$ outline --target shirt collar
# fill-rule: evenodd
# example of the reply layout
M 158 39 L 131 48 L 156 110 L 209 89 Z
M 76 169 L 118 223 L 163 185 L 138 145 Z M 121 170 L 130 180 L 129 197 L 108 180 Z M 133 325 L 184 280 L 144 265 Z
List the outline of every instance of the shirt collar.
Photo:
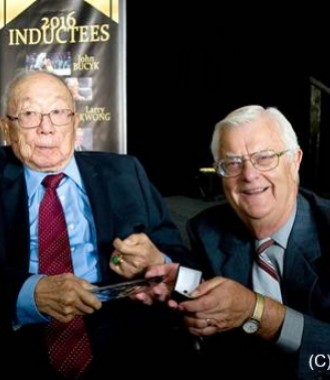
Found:
M 55 173 L 53 172 L 39 172 L 32 169 L 25 165 L 24 166 L 24 170 L 25 178 L 27 186 L 27 190 L 29 202 L 30 206 L 30 201 L 33 196 L 37 191 L 42 181 L 47 175 L 52 174 L 56 174 L 60 172 L 64 173 L 68 177 L 75 182 L 77 186 L 84 190 L 81 177 L 78 168 L 74 155 L 67 165 L 61 170 Z
M 287 222 L 277 231 L 272 235 L 270 237 L 275 241 L 277 245 L 281 246 L 284 249 L 286 249 L 288 240 L 291 232 L 294 221 L 296 215 L 297 205 L 295 204 L 294 208 Z M 269 239 L 267 237 L 266 239 L 258 240 L 256 242 L 256 247 L 257 247 L 263 242 Z
M 277 231 L 272 235 L 273 240 L 284 249 L 288 248 L 287 247 L 287 244 L 292 228 L 296 214 L 296 210 L 297 208 L 296 203 L 294 207 L 294 208 L 287 222 Z

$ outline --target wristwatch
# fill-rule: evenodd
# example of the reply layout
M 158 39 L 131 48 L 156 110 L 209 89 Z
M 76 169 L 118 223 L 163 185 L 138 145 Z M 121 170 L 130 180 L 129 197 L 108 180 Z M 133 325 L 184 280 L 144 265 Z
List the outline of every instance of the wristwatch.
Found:
M 246 320 L 242 326 L 244 332 L 248 334 L 253 334 L 257 332 L 259 330 L 261 318 L 263 313 L 264 307 L 264 296 L 258 293 L 254 293 L 256 294 L 256 302 L 252 317 Z

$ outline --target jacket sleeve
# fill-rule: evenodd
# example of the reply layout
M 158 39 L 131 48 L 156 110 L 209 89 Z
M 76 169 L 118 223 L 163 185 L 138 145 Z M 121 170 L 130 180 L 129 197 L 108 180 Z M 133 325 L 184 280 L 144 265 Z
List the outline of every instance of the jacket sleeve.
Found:
M 299 351 L 298 362 L 298 378 L 306 380 L 319 378 L 320 379 L 327 379 L 330 375 L 330 327 L 329 323 L 323 322 L 306 315 L 304 317 L 304 329 L 301 346 Z

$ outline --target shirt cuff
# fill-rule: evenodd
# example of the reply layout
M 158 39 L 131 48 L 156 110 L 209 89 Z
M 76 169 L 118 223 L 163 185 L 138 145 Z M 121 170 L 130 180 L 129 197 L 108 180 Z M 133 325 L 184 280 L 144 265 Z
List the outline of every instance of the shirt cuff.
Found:
M 165 264 L 171 264 L 172 263 L 172 259 L 168 256 L 164 254 L 163 255 L 165 260 Z
M 287 307 L 285 316 L 280 336 L 276 343 L 276 345 L 280 347 L 284 352 L 291 353 L 296 352 L 300 348 L 302 339 L 304 324 L 304 318 L 302 314 L 292 309 Z
M 182 266 L 180 266 L 178 272 L 175 286 L 174 290 L 179 293 L 184 295 L 187 296 L 200 284 L 202 277 L 202 272 L 197 270 L 192 269 Z
M 13 327 L 16 329 L 23 325 L 27 324 L 38 323 L 46 323 L 50 320 L 40 313 L 36 305 L 34 295 L 36 286 L 39 280 L 45 276 L 43 275 L 31 275 L 24 283 L 19 293 L 17 302 L 16 306 L 17 314 L 17 320 Z

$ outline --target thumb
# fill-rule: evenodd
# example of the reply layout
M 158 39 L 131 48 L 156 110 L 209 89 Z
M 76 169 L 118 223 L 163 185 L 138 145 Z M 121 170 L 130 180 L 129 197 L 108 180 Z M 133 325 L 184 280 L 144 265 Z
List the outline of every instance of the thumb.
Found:
M 199 297 L 208 293 L 223 282 L 224 282 L 225 279 L 223 277 L 219 277 L 219 276 L 203 282 L 193 291 L 189 294 L 194 298 Z
M 138 243 L 139 239 L 137 234 L 133 234 L 131 235 L 130 235 L 123 240 L 123 243 L 129 245 L 134 245 Z

